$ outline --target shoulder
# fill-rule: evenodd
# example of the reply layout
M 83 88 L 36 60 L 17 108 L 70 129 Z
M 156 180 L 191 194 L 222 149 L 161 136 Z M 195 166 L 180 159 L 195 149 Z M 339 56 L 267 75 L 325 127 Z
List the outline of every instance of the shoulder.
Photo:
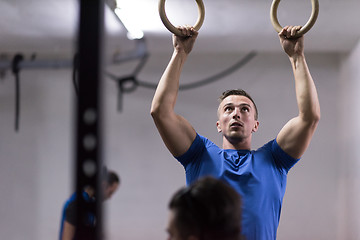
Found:
M 262 152 L 267 151 L 265 152 L 279 153 L 283 154 L 284 153 L 287 155 L 281 148 L 278 144 L 276 140 L 277 139 L 273 139 L 271 140 L 263 145 L 263 146 L 252 152 Z
M 254 152 L 256 153 L 260 153 L 260 155 L 262 155 L 261 153 L 265 153 L 269 159 L 270 157 L 279 169 L 280 168 L 284 169 L 287 173 L 290 169 L 290 168 L 294 166 L 300 159 L 296 159 L 287 154 L 278 144 L 275 138 L 265 144 Z
M 198 133 L 196 133 L 196 136 L 194 142 L 193 140 L 193 144 L 199 143 L 201 142 L 207 145 L 216 145 L 213 142 L 206 137 L 202 135 L 201 135 Z
M 199 151 L 200 151 L 205 148 L 220 148 L 210 140 L 207 138 L 197 133 L 195 138 L 192 144 L 186 153 L 182 155 L 185 155 L 190 152 Z
M 221 149 L 220 148 L 210 140 L 207 138 L 197 133 L 195 139 L 188 150 L 183 155 L 176 157 L 177 160 L 184 165 L 200 157 L 205 152 L 209 149 L 217 151 Z

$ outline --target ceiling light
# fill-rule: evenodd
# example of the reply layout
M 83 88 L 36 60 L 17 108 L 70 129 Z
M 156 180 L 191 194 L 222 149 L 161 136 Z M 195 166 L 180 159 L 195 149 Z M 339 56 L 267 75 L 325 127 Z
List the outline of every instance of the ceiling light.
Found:
M 122 23 L 126 29 L 128 33 L 127 32 L 127 37 L 130 39 L 139 39 L 143 38 L 144 34 L 142 30 L 137 26 L 139 25 L 138 22 L 134 17 L 131 11 L 128 10 L 130 9 L 126 9 L 125 6 L 120 6 L 119 0 L 118 2 L 117 0 L 117 5 L 114 10 L 115 13 Z

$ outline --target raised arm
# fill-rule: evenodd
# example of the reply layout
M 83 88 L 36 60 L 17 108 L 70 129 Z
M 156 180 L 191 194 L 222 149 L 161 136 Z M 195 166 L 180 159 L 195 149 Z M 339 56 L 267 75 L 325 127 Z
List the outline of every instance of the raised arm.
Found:
M 196 136 L 196 132 L 187 120 L 181 116 L 176 114 L 174 110 L 179 88 L 179 80 L 184 63 L 192 49 L 198 34 L 196 30 L 191 27 L 178 27 L 186 37 L 181 37 L 173 35 L 173 40 L 174 50 L 170 61 L 160 80 L 154 95 L 151 108 L 151 114 L 158 130 L 165 144 L 171 153 L 175 156 L 179 156 L 183 154 L 188 150 Z
M 292 119 L 282 128 L 277 137 L 277 142 L 282 149 L 291 156 L 295 158 L 300 158 L 304 153 L 310 143 L 311 139 L 320 119 L 320 107 L 317 93 L 315 85 L 308 68 L 304 54 L 304 37 L 302 36 L 298 38 L 292 38 L 297 30 L 300 29 L 300 26 L 294 27 L 290 27 L 286 26 L 279 34 L 280 42 L 284 50 L 289 57 L 293 70 L 295 81 L 296 98 L 299 112 L 298 116 Z

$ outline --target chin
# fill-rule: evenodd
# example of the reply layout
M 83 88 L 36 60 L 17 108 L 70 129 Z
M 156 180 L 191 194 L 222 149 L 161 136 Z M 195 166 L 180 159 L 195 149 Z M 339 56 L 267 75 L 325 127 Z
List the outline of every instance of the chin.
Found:
M 227 138 L 229 138 L 237 141 L 241 141 L 245 138 L 244 135 L 237 133 L 232 133 L 228 135 L 227 134 Z

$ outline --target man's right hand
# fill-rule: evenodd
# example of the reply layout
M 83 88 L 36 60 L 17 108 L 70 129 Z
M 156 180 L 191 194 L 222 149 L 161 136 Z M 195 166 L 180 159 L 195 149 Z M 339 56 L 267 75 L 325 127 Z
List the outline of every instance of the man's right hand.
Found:
M 194 27 L 188 26 L 181 26 L 177 28 L 182 32 L 183 36 L 178 36 L 174 34 L 173 35 L 173 44 L 175 51 L 182 52 L 182 51 L 187 54 L 189 54 L 191 51 L 194 45 L 196 39 L 198 35 L 198 31 L 193 28 Z
M 301 26 L 287 26 L 282 29 L 282 30 L 278 35 L 283 49 L 287 55 L 291 58 L 304 55 L 304 36 L 296 37 L 295 36 L 296 32 L 301 29 Z

